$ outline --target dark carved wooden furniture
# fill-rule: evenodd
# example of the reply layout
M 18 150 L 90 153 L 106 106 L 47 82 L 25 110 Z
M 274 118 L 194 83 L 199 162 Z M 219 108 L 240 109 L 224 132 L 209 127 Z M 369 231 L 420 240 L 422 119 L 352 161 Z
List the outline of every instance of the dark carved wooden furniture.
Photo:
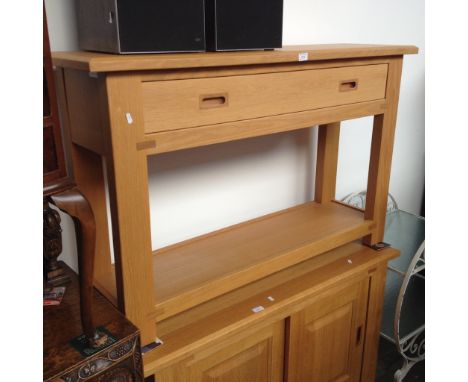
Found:
M 87 200 L 77 188 L 67 164 L 63 141 L 63 131 L 60 124 L 57 97 L 57 90 L 55 86 L 46 16 L 44 8 L 43 17 L 43 176 L 43 241 L 44 275 L 46 282 L 50 285 L 61 285 L 69 282 L 68 276 L 57 260 L 62 250 L 60 220 L 58 212 L 50 207 L 50 202 L 73 218 L 77 238 L 78 256 L 80 275 L 81 315 L 83 326 L 83 330 L 91 344 L 98 344 L 100 339 L 96 335 L 93 323 L 92 305 L 95 240 L 95 222 L 92 210 Z
M 43 211 L 43 222 L 44 226 L 43 233 L 44 275 L 46 280 L 53 285 L 59 285 L 68 282 L 63 271 L 58 265 L 57 258 L 62 251 L 61 240 L 60 217 L 56 211 L 50 208 L 48 196 L 75 187 L 66 165 L 56 97 L 56 91 L 54 83 L 46 16 L 44 10 L 43 29 L 43 190 L 44 194 Z
M 70 340 L 82 334 L 82 328 L 80 319 L 79 288 L 79 283 L 77 275 L 63 263 L 61 263 L 66 274 L 70 277 L 71 281 L 68 285 L 60 306 L 44 306 L 44 346 L 43 377 L 44 381 L 57 382 L 63 381 L 72 382 L 84 381 L 89 382 L 143 382 L 143 374 L 139 334 L 138 329 L 132 324 L 107 300 L 97 291 L 93 294 L 92 304 L 96 324 L 111 333 L 118 340 L 108 347 L 88 357 L 84 357 L 75 348 L 70 345 Z
M 60 125 L 57 98 L 56 90 L 52 65 L 46 15 L 44 9 L 43 20 L 43 171 L 44 195 L 48 195 L 59 192 L 65 189 L 69 189 L 75 186 L 68 169 L 66 165 L 65 156 L 62 139 L 62 133 Z

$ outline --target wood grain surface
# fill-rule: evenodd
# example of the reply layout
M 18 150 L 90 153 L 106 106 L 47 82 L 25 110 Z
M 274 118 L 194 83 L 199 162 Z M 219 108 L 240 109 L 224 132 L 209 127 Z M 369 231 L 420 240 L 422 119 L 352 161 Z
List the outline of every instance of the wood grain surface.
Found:
M 93 72 L 102 72 L 183 68 L 200 67 L 210 67 L 265 64 L 295 62 L 299 62 L 299 53 L 307 53 L 308 61 L 316 61 L 346 58 L 355 58 L 393 56 L 418 53 L 418 47 L 406 45 L 375 45 L 353 44 L 322 44 L 320 45 L 308 45 L 288 46 L 272 51 L 206 52 L 202 53 L 121 55 L 79 51 L 73 52 L 57 52 L 53 53 L 54 64 L 58 66 L 73 68 Z
M 311 202 L 199 237 L 156 251 L 153 260 L 153 273 L 154 291 L 156 298 L 156 314 L 159 320 L 163 319 L 224 293 L 329 250 L 366 235 L 373 227 L 373 222 L 363 220 L 362 213 L 333 203 L 320 204 Z
M 145 355 L 145 376 L 150 375 L 188 356 L 197 349 L 211 346 L 218 342 L 222 343 L 240 332 L 244 335 L 255 334 L 258 328 L 285 318 L 311 305 L 317 297 L 332 296 L 352 283 L 368 278 L 368 271 L 399 255 L 397 250 L 390 248 L 377 252 L 358 243 L 352 243 L 309 260 L 304 265 L 308 272 L 300 273 L 300 267 L 295 268 L 296 275 L 288 274 L 286 269 L 276 277 L 274 275 L 246 286 L 221 297 L 219 301 L 213 300 L 200 307 L 188 311 L 162 322 L 159 329 L 159 336 L 164 341 L 164 345 Z M 253 315 L 252 308 L 262 305 L 266 310 Z M 269 296 L 274 297 L 273 301 L 268 300 Z M 374 300 L 373 304 L 381 304 Z
M 384 99 L 387 75 L 387 64 L 372 65 L 286 72 L 197 79 L 143 82 L 142 87 L 145 121 L 145 132 L 149 133 L 250 119 L 355 103 Z M 348 91 L 342 91 L 339 86 L 344 81 L 356 82 L 356 87 Z

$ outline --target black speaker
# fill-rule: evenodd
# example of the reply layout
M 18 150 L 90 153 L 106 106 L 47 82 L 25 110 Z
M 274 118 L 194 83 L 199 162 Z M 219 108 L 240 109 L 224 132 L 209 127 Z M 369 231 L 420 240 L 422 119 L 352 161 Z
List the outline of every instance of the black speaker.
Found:
M 204 0 L 77 0 L 79 42 L 81 49 L 114 53 L 186 52 L 206 50 L 205 43 L 205 15 Z
M 273 49 L 282 47 L 283 0 L 205 0 L 206 4 L 206 41 L 207 49 L 213 51 L 244 50 Z

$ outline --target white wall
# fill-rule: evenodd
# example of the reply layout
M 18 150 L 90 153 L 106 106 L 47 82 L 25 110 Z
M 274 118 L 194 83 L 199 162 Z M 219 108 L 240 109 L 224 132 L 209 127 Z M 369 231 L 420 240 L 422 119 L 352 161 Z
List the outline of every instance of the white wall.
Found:
M 309 131 L 294 132 L 167 154 L 151 158 L 149 161 L 153 249 L 231 224 L 306 201 L 312 196 L 315 159 L 316 128 Z M 390 190 L 397 200 L 401 208 L 417 214 L 420 209 L 424 184 L 424 0 L 285 0 L 284 19 L 284 44 L 340 43 L 361 43 L 413 44 L 421 47 L 419 56 L 408 56 L 404 63 L 399 112 Z M 368 169 L 371 120 L 367 118 L 344 123 L 342 128 L 337 194 L 340 199 L 348 193 L 365 189 Z M 77 48 L 73 0 L 46 0 L 52 50 L 72 50 Z M 72 246 L 64 249 L 64 260 L 74 262 L 75 250 Z M 66 241 L 70 234 L 69 226 L 64 228 Z
M 340 42 L 355 43 L 409 44 L 416 45 L 421 49 L 419 55 L 407 56 L 404 61 L 399 108 L 390 187 L 390 192 L 395 196 L 400 208 L 415 213 L 420 211 L 424 182 L 424 15 L 424 0 L 285 0 L 284 25 L 284 44 L 333 43 Z M 366 187 L 368 159 L 372 121 L 368 119 L 345 122 L 341 137 L 340 159 L 338 175 L 337 198 Z

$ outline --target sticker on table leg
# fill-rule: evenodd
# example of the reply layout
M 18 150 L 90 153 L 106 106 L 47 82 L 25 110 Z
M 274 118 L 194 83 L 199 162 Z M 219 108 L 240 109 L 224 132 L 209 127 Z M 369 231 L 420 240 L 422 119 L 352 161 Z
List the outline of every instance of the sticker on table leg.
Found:
M 128 111 L 126 114 L 127 123 L 130 124 L 134 123 L 133 122 L 133 119 L 130 113 Z

